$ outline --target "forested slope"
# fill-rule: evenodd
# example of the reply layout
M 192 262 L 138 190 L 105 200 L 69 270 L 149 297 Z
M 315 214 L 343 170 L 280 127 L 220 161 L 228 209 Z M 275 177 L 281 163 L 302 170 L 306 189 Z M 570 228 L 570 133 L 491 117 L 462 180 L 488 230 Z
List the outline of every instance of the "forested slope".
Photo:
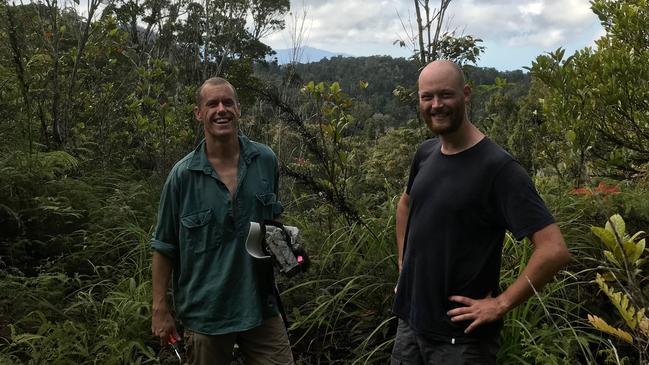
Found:
M 289 2 L 240 0 L 205 9 L 202 3 L 112 2 L 100 12 L 98 2 L 90 1 L 90 19 L 51 3 L 0 4 L 0 302 L 0 364 L 88 364 L 173 363 L 175 358 L 150 335 L 150 237 L 162 185 L 170 167 L 200 141 L 202 129 L 192 118 L 195 88 L 209 75 L 226 76 L 238 89 L 243 111 L 241 129 L 252 138 L 270 145 L 279 157 L 282 172 L 280 196 L 287 210 L 282 220 L 300 228 L 314 264 L 308 273 L 291 279 L 277 278 L 291 323 L 289 333 L 298 364 L 382 364 L 388 360 L 397 322 L 390 312 L 397 275 L 394 238 L 394 212 L 397 197 L 403 192 L 412 154 L 429 133 L 417 118 L 415 88 L 419 61 L 385 57 L 335 58 L 310 64 L 281 66 L 262 62 L 270 50 L 260 39 L 264 32 L 284 27 L 280 17 L 288 11 Z M 596 46 L 567 55 L 561 50 L 532 59 L 530 70 L 504 72 L 463 65 L 474 91 L 470 119 L 526 166 L 562 230 L 575 260 L 547 288 L 506 316 L 499 359 L 501 364 L 648 363 L 647 268 L 644 234 L 633 235 L 649 228 L 649 102 L 649 17 L 645 0 L 614 1 L 594 0 L 591 5 L 605 29 Z M 519 275 L 531 252 L 530 243 L 505 238 L 501 287 L 505 287 Z

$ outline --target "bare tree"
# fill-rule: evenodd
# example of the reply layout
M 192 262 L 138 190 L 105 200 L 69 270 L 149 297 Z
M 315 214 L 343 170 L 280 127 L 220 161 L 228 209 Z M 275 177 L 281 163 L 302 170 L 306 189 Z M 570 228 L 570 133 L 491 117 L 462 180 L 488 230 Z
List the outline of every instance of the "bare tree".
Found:
M 475 62 L 484 48 L 476 44 L 482 41 L 471 36 L 457 36 L 455 30 L 449 31 L 444 31 L 447 11 L 452 0 L 439 0 L 439 7 L 431 9 L 430 0 L 413 0 L 416 14 L 416 30 L 411 22 L 407 22 L 398 14 L 405 36 L 394 42 L 409 48 L 413 51 L 413 58 L 422 65 L 426 64 L 440 58 L 450 59 L 459 63 L 467 61 Z
M 68 87 L 66 97 L 64 104 L 64 116 L 62 126 L 64 140 L 67 139 L 69 128 L 70 127 L 72 95 L 75 89 L 77 73 L 83 54 L 91 33 L 91 27 L 93 18 L 102 0 L 88 0 L 87 8 L 88 12 L 86 20 L 82 25 L 82 35 L 79 37 L 77 45 L 78 52 L 77 52 L 68 83 Z
M 295 65 L 300 62 L 302 58 L 304 50 L 304 47 L 308 38 L 309 26 L 307 26 L 308 13 L 308 9 L 303 2 L 300 13 L 291 13 L 291 21 L 288 27 L 291 49 L 289 64 Z

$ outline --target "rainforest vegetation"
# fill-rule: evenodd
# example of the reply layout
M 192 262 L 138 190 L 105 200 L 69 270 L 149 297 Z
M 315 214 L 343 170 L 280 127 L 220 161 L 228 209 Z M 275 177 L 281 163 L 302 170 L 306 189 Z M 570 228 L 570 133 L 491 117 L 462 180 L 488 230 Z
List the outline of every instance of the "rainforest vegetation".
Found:
M 0 364 L 177 364 L 174 355 L 150 335 L 151 280 L 149 243 L 162 184 L 171 166 L 201 140 L 202 129 L 192 118 L 195 88 L 205 79 L 219 74 L 237 86 L 243 113 L 241 128 L 251 138 L 272 146 L 281 163 L 281 198 L 286 209 L 282 220 L 299 228 L 313 264 L 308 272 L 290 279 L 277 277 L 290 322 L 289 334 L 297 364 L 386 364 L 397 328 L 391 309 L 397 275 L 394 235 L 395 204 L 405 185 L 411 158 L 418 145 L 430 135 L 416 111 L 416 79 L 419 68 L 432 59 L 449 58 L 462 64 L 474 92 L 469 117 L 484 132 L 514 155 L 529 172 L 562 230 L 574 260 L 547 287 L 506 316 L 498 361 L 503 364 L 649 364 L 649 282 L 644 230 L 649 229 L 649 3 L 645 0 L 592 0 L 591 7 L 604 28 L 595 45 L 568 55 L 562 48 L 531 60 L 527 69 L 506 72 L 474 66 L 482 51 L 480 39 L 448 32 L 430 33 L 431 22 L 421 21 L 412 59 L 395 59 L 388 57 L 334 58 L 308 64 L 264 62 L 272 50 L 262 42 L 263 36 L 286 26 L 281 19 L 289 10 L 289 0 L 206 0 L 201 2 L 162 0 L 88 0 L 87 6 L 69 8 L 54 0 L 16 4 L 1 1 L 0 12 Z M 501 285 L 505 287 L 520 274 L 531 252 L 530 243 L 505 236 Z

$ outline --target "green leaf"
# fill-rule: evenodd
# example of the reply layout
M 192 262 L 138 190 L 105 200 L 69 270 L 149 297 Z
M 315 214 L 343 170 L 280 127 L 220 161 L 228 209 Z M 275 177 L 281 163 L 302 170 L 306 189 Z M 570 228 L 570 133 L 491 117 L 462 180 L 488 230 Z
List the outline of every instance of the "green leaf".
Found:
M 608 230 L 621 239 L 626 233 L 625 227 L 625 223 L 623 219 L 619 214 L 615 214 L 609 218 L 605 226 L 606 230 Z
M 639 231 L 635 233 L 630 239 L 630 240 L 634 241 L 639 238 L 639 236 L 643 235 L 646 233 L 643 231 Z
M 333 94 L 337 94 L 339 93 L 341 89 L 339 83 L 336 81 L 331 84 L 329 88 L 330 90 Z
M 638 261 L 643 253 L 644 253 L 645 247 L 645 238 L 634 244 L 634 250 L 632 254 L 628 256 L 630 256 L 630 260 L 636 265 L 638 265 Z
M 611 251 L 605 250 L 604 253 L 605 257 L 613 264 L 617 267 L 621 267 L 620 263 L 619 262 L 616 258 Z
M 360 80 L 359 83 L 359 88 L 362 90 L 366 90 L 369 85 L 369 83 L 363 80 Z
M 611 231 L 604 229 L 600 227 L 591 227 L 591 231 L 600 239 L 609 250 L 613 251 L 618 247 L 615 236 Z

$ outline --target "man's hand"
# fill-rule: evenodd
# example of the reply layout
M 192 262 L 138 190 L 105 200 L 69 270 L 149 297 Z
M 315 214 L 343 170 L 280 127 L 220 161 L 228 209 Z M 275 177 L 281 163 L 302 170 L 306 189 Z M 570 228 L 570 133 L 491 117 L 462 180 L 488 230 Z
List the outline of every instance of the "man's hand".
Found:
M 177 332 L 174 319 L 167 309 L 153 309 L 152 318 L 152 322 L 151 331 L 154 336 L 159 337 L 162 345 L 166 345 L 168 342 L 170 337 L 174 337 L 175 339 L 180 340 L 180 337 Z
M 462 296 L 450 296 L 449 300 L 466 306 L 453 309 L 447 312 L 453 322 L 466 321 L 472 321 L 469 326 L 465 329 L 464 333 L 468 334 L 478 326 L 487 323 L 495 321 L 503 317 L 507 310 L 507 305 L 497 298 L 492 297 L 490 294 L 483 299 L 473 299 Z

